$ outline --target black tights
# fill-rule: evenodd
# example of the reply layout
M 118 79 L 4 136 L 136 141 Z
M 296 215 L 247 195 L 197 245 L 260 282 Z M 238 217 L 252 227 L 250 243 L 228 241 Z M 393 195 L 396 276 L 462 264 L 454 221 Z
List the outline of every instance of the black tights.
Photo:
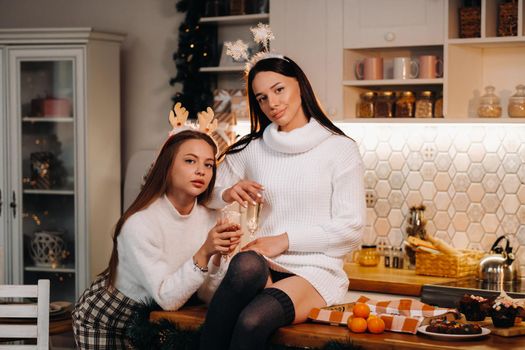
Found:
M 210 303 L 200 340 L 200 350 L 207 350 L 265 349 L 267 340 L 276 329 L 293 322 L 295 315 L 293 304 L 288 295 L 279 289 L 273 288 L 264 289 L 269 276 L 269 269 L 266 260 L 258 254 L 252 251 L 238 253 L 232 260 L 225 276 Z

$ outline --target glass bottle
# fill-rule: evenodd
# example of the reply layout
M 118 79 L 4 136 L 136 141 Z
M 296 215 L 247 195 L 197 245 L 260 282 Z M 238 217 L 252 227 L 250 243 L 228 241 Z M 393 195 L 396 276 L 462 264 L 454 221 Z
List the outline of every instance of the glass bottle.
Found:
M 395 94 L 391 91 L 380 91 L 377 96 L 374 106 L 374 115 L 377 119 L 377 117 L 394 117 Z
M 415 106 L 415 118 L 432 118 L 433 112 L 433 95 L 432 91 L 422 91 L 416 101 Z
M 388 245 L 386 247 L 385 245 L 384 256 L 384 266 L 389 268 L 390 266 L 391 268 L 392 252 L 392 247 Z
M 395 117 L 414 117 L 414 107 L 415 99 L 414 94 L 410 91 L 403 91 L 399 97 L 396 102 L 395 109 Z
M 384 239 L 385 238 L 380 238 L 378 241 L 377 247 L 380 261 L 379 263 L 382 264 L 384 264 L 384 260 L 386 247 L 386 243 Z
M 370 118 L 374 117 L 374 103 L 376 94 L 372 91 L 368 91 L 360 94 L 360 99 L 356 106 L 356 113 L 357 117 L 364 118 Z
M 402 269 L 404 265 L 404 256 L 403 249 L 400 247 L 396 248 L 393 248 L 392 259 L 392 266 L 393 268 Z
M 494 92 L 495 90 L 494 86 L 486 86 L 485 89 L 485 93 L 480 99 L 480 104 L 478 109 L 478 113 L 479 117 L 501 117 L 502 110 L 499 97 L 496 96 Z
M 525 117 L 525 85 L 521 84 L 516 86 L 516 93 L 509 98 L 508 113 L 509 117 Z
M 443 97 L 441 93 L 437 99 L 436 99 L 434 107 L 434 118 L 442 118 L 444 117 L 443 112 Z

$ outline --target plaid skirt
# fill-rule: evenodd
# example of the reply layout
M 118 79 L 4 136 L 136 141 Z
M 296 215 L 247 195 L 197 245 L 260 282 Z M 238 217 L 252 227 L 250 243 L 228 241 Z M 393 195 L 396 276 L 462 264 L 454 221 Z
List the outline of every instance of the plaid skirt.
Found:
M 74 337 L 77 347 L 81 349 L 131 349 L 129 342 L 126 338 L 125 332 L 138 305 L 138 303 L 126 296 L 116 289 L 110 290 L 106 288 L 108 277 L 107 273 L 97 277 L 90 287 L 81 296 L 77 302 L 72 313 Z

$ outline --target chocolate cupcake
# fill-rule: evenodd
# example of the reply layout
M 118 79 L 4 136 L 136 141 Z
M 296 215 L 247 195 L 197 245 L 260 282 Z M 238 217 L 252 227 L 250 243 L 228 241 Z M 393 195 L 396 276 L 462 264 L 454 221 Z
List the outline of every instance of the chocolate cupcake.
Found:
M 458 305 L 458 309 L 461 313 L 465 315 L 467 321 L 483 321 L 488 314 L 490 307 L 490 301 L 487 299 L 480 296 L 477 296 L 465 294 L 459 301 Z
M 495 303 L 492 307 L 490 313 L 493 323 L 494 327 L 504 328 L 508 328 L 514 326 L 515 320 L 519 313 L 519 307 L 511 304 L 499 303 Z
M 515 318 L 523 312 L 524 300 L 516 300 L 511 298 L 504 292 L 502 292 L 499 297 L 496 298 L 492 304 L 490 311 L 490 315 L 492 319 L 494 327 L 506 328 L 511 327 L 515 324 Z

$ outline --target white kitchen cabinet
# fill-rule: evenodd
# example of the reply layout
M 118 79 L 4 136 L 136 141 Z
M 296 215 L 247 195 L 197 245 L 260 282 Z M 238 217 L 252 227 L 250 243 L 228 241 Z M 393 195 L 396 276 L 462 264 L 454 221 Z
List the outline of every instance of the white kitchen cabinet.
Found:
M 459 38 L 458 10 L 463 5 L 461 0 L 441 1 L 437 0 L 411 1 L 405 0 L 387 1 L 373 0 L 369 1 L 351 0 L 344 0 L 344 22 L 345 32 L 343 54 L 343 117 L 348 120 L 356 117 L 356 106 L 361 92 L 386 90 L 399 91 L 409 90 L 416 92 L 423 90 L 430 90 L 443 95 L 443 112 L 446 119 L 458 119 L 477 118 L 477 107 L 485 86 L 494 85 L 502 103 L 502 119 L 508 118 L 507 109 L 508 99 L 515 91 L 515 86 L 524 82 L 525 72 L 523 61 L 525 55 L 524 0 L 518 0 L 518 31 L 516 36 L 504 37 L 497 37 L 498 5 L 501 1 L 481 0 L 481 38 Z M 385 63 L 385 72 L 390 59 L 401 56 L 416 57 L 431 54 L 443 59 L 443 77 L 432 79 L 416 79 L 398 80 L 387 77 L 379 80 L 359 80 L 355 75 L 355 65 L 362 59 L 368 57 L 382 57 Z M 440 19 L 442 29 L 438 29 L 436 23 L 435 36 L 429 35 L 428 30 L 412 27 L 415 36 L 403 36 L 403 41 L 393 40 L 382 43 L 376 27 L 385 29 L 393 23 L 385 18 L 397 18 L 396 13 L 402 8 L 411 17 L 420 18 L 423 11 L 435 19 L 428 20 L 428 26 L 432 21 Z M 411 28 L 413 21 L 406 19 L 406 26 Z M 359 32 L 360 22 L 366 28 Z
M 5 248 L 3 244 L 5 241 L 5 234 L 8 228 L 8 217 L 7 208 L 9 202 L 7 196 L 7 171 L 5 170 L 6 158 L 7 160 L 6 148 L 7 144 L 3 140 L 6 134 L 6 121 L 5 114 L 6 110 L 5 97 L 5 85 L 6 79 L 4 69 L 4 53 L 5 49 L 0 45 L 0 137 L 3 139 L 0 143 L 0 263 L 4 265 L 0 269 L 0 284 L 5 283 L 6 264 L 5 263 Z
M 344 48 L 361 48 L 403 46 L 434 45 L 442 45 L 444 38 L 444 0 L 344 0 Z
M 0 87 L 0 140 L 1 242 L 3 249 L 3 263 L 4 283 L 31 284 L 42 278 L 51 279 L 51 300 L 75 300 L 93 278 L 106 267 L 112 247 L 111 232 L 119 217 L 121 208 L 120 145 L 120 107 L 119 54 L 122 35 L 96 32 L 88 28 L 74 29 L 0 29 Z
M 272 50 L 286 55 L 293 59 L 303 69 L 323 107 L 331 119 L 342 119 L 342 92 L 335 87 L 341 86 L 343 73 L 342 46 L 343 33 L 341 29 L 343 25 L 343 0 L 275 0 L 271 2 L 270 23 L 276 38 L 272 43 Z
M 525 83 L 525 26 L 525 0 L 517 0 L 518 5 L 517 36 L 497 37 L 498 6 L 503 1 L 487 0 L 481 0 L 481 38 L 459 38 L 459 30 L 457 14 L 461 2 L 457 0 L 449 0 L 447 13 L 448 23 L 448 33 L 446 42 L 445 59 L 446 82 L 444 86 L 444 107 L 447 112 L 446 116 L 450 118 L 478 118 L 477 112 L 480 96 L 485 93 L 484 86 L 493 85 L 502 105 L 502 117 L 494 120 L 508 119 L 507 109 L 509 97 L 514 94 L 516 85 Z M 519 121 L 524 118 L 512 118 L 512 120 Z

